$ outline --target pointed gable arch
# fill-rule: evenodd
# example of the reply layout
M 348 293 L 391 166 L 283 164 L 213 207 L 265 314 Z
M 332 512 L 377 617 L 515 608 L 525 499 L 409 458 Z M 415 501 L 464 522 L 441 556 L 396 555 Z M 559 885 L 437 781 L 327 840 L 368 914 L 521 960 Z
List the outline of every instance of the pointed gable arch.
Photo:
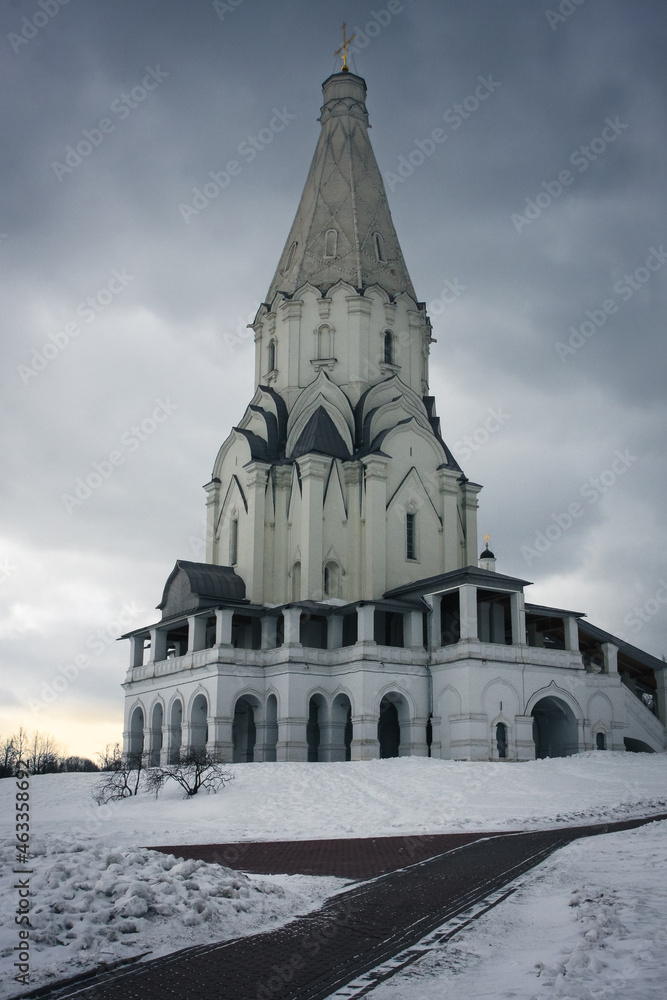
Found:
M 346 451 L 336 457 L 349 457 L 354 451 L 353 440 L 354 419 L 349 401 L 340 388 L 328 378 L 323 369 L 312 382 L 300 393 L 289 415 L 287 429 L 286 456 L 290 458 L 294 457 L 300 438 L 314 415 L 321 409 L 333 426 Z
M 406 500 L 410 500 L 414 506 L 418 507 L 423 504 L 428 507 L 440 526 L 442 524 L 442 520 L 424 483 L 418 470 L 413 466 L 405 476 L 397 488 L 387 502 L 387 512 L 398 503 L 405 504 Z

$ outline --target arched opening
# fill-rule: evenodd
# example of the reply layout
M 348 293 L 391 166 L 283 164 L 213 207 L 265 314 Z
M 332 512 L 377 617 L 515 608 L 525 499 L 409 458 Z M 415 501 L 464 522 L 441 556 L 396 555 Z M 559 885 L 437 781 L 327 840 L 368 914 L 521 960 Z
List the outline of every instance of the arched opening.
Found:
M 238 559 L 238 517 L 234 516 L 230 522 L 229 545 L 229 566 L 236 566 Z
M 247 696 L 238 700 L 235 707 L 232 729 L 232 740 L 233 748 L 232 759 L 234 763 L 253 762 L 256 737 L 256 730 L 253 704 Z
M 332 327 L 328 324 L 322 324 L 317 331 L 317 342 L 316 346 L 318 359 L 329 359 L 333 357 L 333 332 Z
M 337 244 L 338 232 L 334 229 L 328 229 L 325 234 L 325 247 L 324 256 L 328 258 L 335 257 L 337 252 Z
M 154 767 L 159 766 L 163 740 L 162 730 L 163 724 L 163 709 L 162 704 L 158 702 L 153 709 L 151 721 L 150 755 L 149 762 L 149 766 Z
M 560 699 L 552 696 L 548 696 L 539 700 L 532 711 L 533 721 L 533 734 L 536 758 L 557 757 L 569 756 L 578 752 L 578 739 L 576 719 L 570 707 Z
M 133 712 L 131 717 L 130 732 L 129 753 L 130 757 L 134 763 L 138 763 L 143 753 L 144 745 L 144 713 L 142 707 L 136 707 Z
M 277 697 L 272 693 L 267 699 L 266 708 L 266 738 L 265 761 L 276 762 L 276 753 L 278 737 L 277 704 Z
M 416 513 L 411 511 L 406 511 L 406 559 L 411 560 L 416 560 L 417 556 L 417 525 L 416 521 L 417 517 Z
M 373 241 L 376 259 L 378 261 L 383 261 L 382 238 L 381 233 L 374 233 L 373 237 Z
M 625 750 L 629 752 L 640 753 L 655 753 L 655 750 L 643 741 L 628 737 L 624 737 L 624 742 Z
M 208 725 L 207 721 L 208 709 L 208 705 L 206 697 L 202 694 L 198 694 L 194 700 L 191 711 L 191 748 L 194 750 L 204 750 L 208 739 Z
M 596 750 L 606 750 L 606 734 L 602 731 L 596 732 Z
M 507 756 L 507 726 L 503 723 L 497 723 L 495 732 L 496 738 L 496 746 L 499 759 L 505 759 Z
M 383 357 L 384 363 L 394 365 L 394 353 L 393 334 L 389 329 L 384 332 L 383 343 Z
M 170 719 L 170 733 L 169 758 L 169 763 L 177 763 L 180 757 L 182 741 L 182 704 L 180 700 L 176 700 L 172 705 Z
M 310 698 L 309 705 L 308 719 L 306 732 L 307 740 L 307 758 L 309 762 L 316 762 L 322 759 L 321 750 L 321 746 L 322 728 L 326 720 L 326 704 L 322 695 L 315 695 Z
M 325 563 L 323 570 L 323 593 L 325 598 L 341 598 L 341 569 L 339 565 L 336 561 L 330 560 Z
M 268 372 L 273 372 L 276 367 L 276 344 L 274 339 L 270 339 L 268 346 Z
M 292 567 L 292 584 L 291 588 L 292 592 L 291 601 L 296 601 L 300 600 L 301 594 L 301 561 L 296 561 Z
M 298 242 L 294 241 L 290 246 L 287 255 L 284 267 L 283 266 L 281 274 L 286 274 L 291 268 L 293 264 Z
M 351 705 L 349 697 L 345 694 L 338 694 L 332 703 L 331 718 L 331 746 L 330 761 L 351 761 L 351 747 L 353 731 Z
M 381 702 L 378 724 L 379 755 L 381 759 L 399 757 L 400 739 L 400 726 L 398 706 L 394 699 L 401 696 L 390 695 L 383 698 Z

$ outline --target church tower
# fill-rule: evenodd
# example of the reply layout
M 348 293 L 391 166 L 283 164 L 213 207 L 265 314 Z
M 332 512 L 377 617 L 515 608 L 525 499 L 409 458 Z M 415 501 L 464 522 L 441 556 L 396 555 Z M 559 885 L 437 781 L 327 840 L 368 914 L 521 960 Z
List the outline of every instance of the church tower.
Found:
M 220 449 L 208 488 L 207 562 L 235 566 L 252 601 L 281 604 L 289 600 L 378 599 L 391 587 L 472 564 L 477 559 L 476 514 L 478 486 L 468 482 L 442 438 L 427 375 L 432 328 L 423 303 L 417 299 L 392 220 L 383 181 L 369 139 L 365 80 L 345 70 L 328 77 L 323 86 L 321 132 L 297 212 L 265 300 L 254 319 L 256 392 L 243 418 Z
M 177 561 L 164 586 L 159 620 L 128 633 L 132 651 L 125 683 L 124 753 L 152 765 L 177 762 L 184 750 L 215 754 L 233 762 L 362 760 L 407 755 L 476 760 L 561 756 L 585 749 L 665 748 L 667 673 L 662 662 L 583 621 L 582 613 L 524 603 L 525 581 L 499 573 L 488 545 L 478 559 L 476 520 L 478 485 L 468 481 L 442 438 L 429 383 L 430 321 L 415 292 L 389 211 L 384 184 L 369 141 L 365 81 L 344 66 L 324 82 L 320 135 L 295 218 L 269 288 L 255 318 L 255 393 L 240 421 L 220 449 L 207 487 L 207 562 Z

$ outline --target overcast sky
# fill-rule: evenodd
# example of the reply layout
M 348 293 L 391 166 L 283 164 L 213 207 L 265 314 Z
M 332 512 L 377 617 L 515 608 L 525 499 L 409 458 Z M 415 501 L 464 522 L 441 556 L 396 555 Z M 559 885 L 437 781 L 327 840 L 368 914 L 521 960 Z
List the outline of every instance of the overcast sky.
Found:
M 667 251 L 665 100 L 667 14 L 662 0 L 442 0 L 364 3 L 302 0 L 114 0 L 6 0 L 2 7 L 2 112 L 0 248 L 3 315 L 2 523 L 0 541 L 1 735 L 22 725 L 53 733 L 68 752 L 91 755 L 122 735 L 123 680 L 130 651 L 115 635 L 151 621 L 175 558 L 203 560 L 204 493 L 216 452 L 253 395 L 253 346 L 245 327 L 264 298 L 293 219 L 319 131 L 320 84 L 335 69 L 343 19 L 363 44 L 349 62 L 367 81 L 372 140 L 411 277 L 434 322 L 431 381 L 444 436 L 470 479 L 480 483 L 479 538 L 488 531 L 499 571 L 532 581 L 527 600 L 583 611 L 592 622 L 660 656 L 667 651 L 665 494 Z

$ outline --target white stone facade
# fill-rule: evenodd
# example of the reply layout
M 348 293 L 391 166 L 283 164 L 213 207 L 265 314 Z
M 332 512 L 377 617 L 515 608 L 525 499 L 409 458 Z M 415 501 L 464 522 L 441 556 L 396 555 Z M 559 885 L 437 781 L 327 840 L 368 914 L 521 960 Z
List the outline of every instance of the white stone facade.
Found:
M 131 633 L 132 657 L 126 680 L 125 752 L 146 752 L 151 763 L 174 760 L 184 748 L 206 748 L 231 760 L 346 760 L 410 754 L 448 758 L 522 760 L 595 748 L 665 750 L 665 670 L 662 662 L 585 622 L 581 613 L 524 604 L 525 582 L 496 573 L 494 555 L 486 550 L 477 562 L 477 496 L 481 487 L 467 480 L 441 436 L 427 379 L 432 327 L 407 271 L 368 136 L 364 80 L 343 71 L 325 80 L 321 135 L 296 216 L 267 297 L 254 319 L 256 392 L 243 417 L 219 450 L 207 492 L 207 563 L 178 561 L 164 588 L 161 620 Z

